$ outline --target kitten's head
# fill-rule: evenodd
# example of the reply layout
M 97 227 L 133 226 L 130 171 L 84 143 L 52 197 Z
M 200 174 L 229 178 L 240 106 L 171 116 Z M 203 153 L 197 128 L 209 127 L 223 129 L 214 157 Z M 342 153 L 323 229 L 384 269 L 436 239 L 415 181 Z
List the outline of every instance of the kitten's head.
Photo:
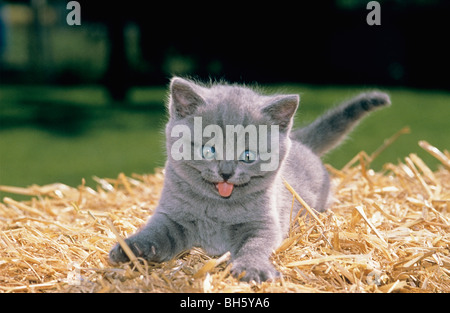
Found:
M 222 84 L 202 85 L 176 77 L 171 80 L 168 107 L 170 117 L 166 127 L 166 143 L 168 155 L 168 161 L 177 175 L 195 191 L 206 198 L 236 200 L 256 192 L 268 189 L 290 148 L 289 134 L 293 121 L 293 116 L 298 106 L 299 95 L 282 95 L 264 96 L 246 87 Z

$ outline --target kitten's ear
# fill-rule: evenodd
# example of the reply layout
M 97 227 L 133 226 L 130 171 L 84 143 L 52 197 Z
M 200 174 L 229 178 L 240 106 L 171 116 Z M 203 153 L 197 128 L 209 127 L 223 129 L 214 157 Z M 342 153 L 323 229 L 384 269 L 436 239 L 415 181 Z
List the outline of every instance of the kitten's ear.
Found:
M 188 116 L 192 114 L 196 111 L 197 107 L 206 104 L 204 100 L 198 93 L 199 89 L 202 88 L 192 82 L 178 77 L 174 77 L 171 81 L 170 85 L 170 89 L 169 112 L 172 117 L 182 118 Z
M 296 111 L 299 104 L 299 95 L 280 95 L 275 97 L 271 99 L 270 103 L 262 110 L 264 114 L 268 115 L 274 122 L 274 124 L 279 125 L 280 131 L 287 131 L 290 126 L 291 126 L 293 117 Z

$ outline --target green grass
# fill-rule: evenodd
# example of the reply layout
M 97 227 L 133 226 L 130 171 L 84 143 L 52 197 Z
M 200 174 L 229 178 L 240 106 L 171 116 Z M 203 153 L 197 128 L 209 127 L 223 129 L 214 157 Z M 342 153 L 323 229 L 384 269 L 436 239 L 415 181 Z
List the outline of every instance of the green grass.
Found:
M 389 93 L 391 97 L 392 106 L 373 113 L 360 123 L 343 144 L 324 157 L 324 161 L 329 163 L 339 168 L 346 164 L 354 155 L 363 150 L 370 153 L 376 150 L 385 140 L 405 126 L 410 126 L 411 133 L 400 137 L 395 143 L 381 154 L 372 164 L 375 169 L 380 170 L 383 164 L 389 162 L 396 163 L 411 153 L 417 153 L 432 169 L 436 169 L 439 162 L 418 146 L 418 140 L 426 140 L 431 144 L 443 150 L 450 148 L 450 93 L 441 91 L 422 91 L 406 89 L 388 89 L 378 88 Z M 343 99 L 347 99 L 361 91 L 370 90 L 370 88 L 341 88 L 331 87 L 327 88 L 304 86 L 293 88 L 293 91 L 302 92 L 302 96 L 300 111 L 297 121 L 299 126 L 304 121 L 310 121 L 332 105 L 337 103 Z
M 79 184 L 84 176 L 88 183 L 93 183 L 91 176 L 108 177 L 116 177 L 119 172 L 132 173 L 152 172 L 154 168 L 163 166 L 165 160 L 162 130 L 166 119 L 163 102 L 165 91 L 161 88 L 157 89 L 137 90 L 133 93 L 130 107 L 111 106 L 101 88 L 80 88 L 2 87 L 0 91 L 0 184 L 23 186 L 60 182 L 75 186 Z
M 103 89 L 98 87 L 71 87 L 0 86 L 0 185 L 28 186 L 34 184 L 45 184 L 59 182 L 74 186 L 79 185 L 82 178 L 86 178 L 88 185 L 96 185 L 91 177 L 115 177 L 121 172 L 127 173 L 152 173 L 155 167 L 163 167 L 165 160 L 163 129 L 166 120 L 164 106 L 166 91 L 164 87 L 137 88 L 132 91 L 129 105 L 123 106 L 114 106 L 109 103 Z M 399 138 L 397 142 L 380 155 L 373 166 L 379 170 L 386 161 L 396 163 L 410 153 L 416 153 L 435 170 L 438 163 L 417 145 L 418 140 L 426 140 L 443 150 L 450 148 L 450 125 L 449 121 L 450 96 L 449 92 L 433 91 L 420 91 L 404 89 L 388 89 L 393 103 L 392 107 L 376 112 L 359 125 L 346 142 L 323 159 L 339 168 L 349 161 L 355 154 L 362 150 L 371 153 L 387 138 L 405 126 L 410 126 L 412 133 Z M 326 87 L 297 85 L 269 86 L 269 89 L 301 94 L 301 104 L 295 125 L 300 125 L 313 119 L 329 107 L 366 89 L 354 87 Z

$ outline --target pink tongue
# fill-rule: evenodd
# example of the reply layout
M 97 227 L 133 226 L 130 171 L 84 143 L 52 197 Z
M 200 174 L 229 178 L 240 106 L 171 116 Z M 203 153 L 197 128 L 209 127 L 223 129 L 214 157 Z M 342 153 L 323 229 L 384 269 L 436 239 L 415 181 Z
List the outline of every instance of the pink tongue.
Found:
M 233 190 L 234 186 L 233 184 L 230 184 L 226 182 L 221 182 L 216 184 L 216 188 L 218 189 L 219 193 L 222 197 L 229 197 L 231 194 Z

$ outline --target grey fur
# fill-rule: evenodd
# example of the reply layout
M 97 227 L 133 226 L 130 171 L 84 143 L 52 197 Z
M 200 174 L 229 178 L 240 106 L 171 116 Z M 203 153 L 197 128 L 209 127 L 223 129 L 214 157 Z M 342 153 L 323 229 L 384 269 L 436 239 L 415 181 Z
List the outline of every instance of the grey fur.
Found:
M 349 131 L 358 124 L 361 119 L 372 111 L 380 107 L 390 105 L 390 100 L 388 94 L 375 91 L 373 92 L 363 93 L 352 99 L 329 111 L 306 127 L 296 130 L 291 133 L 291 138 L 300 141 L 309 147 L 316 154 L 321 155 L 329 151 L 338 145 Z
M 379 92 L 363 94 L 332 110 L 305 128 L 291 132 L 293 117 L 300 101 L 298 95 L 262 95 L 247 87 L 224 84 L 203 85 L 176 77 L 170 83 L 170 97 L 168 102 L 169 120 L 166 126 L 166 145 L 168 156 L 165 168 L 165 180 L 160 202 L 154 214 L 140 231 L 125 240 L 135 254 L 150 261 L 160 262 L 169 260 L 182 251 L 197 246 L 202 247 L 209 255 L 220 255 L 230 250 L 232 258 L 232 273 L 237 276 L 245 271 L 243 280 L 260 282 L 280 276 L 269 260 L 272 251 L 278 247 L 289 230 L 292 196 L 282 183 L 283 176 L 309 205 L 319 211 L 324 211 L 331 202 L 332 196 L 329 176 L 318 156 L 337 144 L 362 116 L 373 109 L 389 103 L 388 95 Z M 170 154 L 170 148 L 176 138 L 171 137 L 171 129 L 176 125 L 186 125 L 192 129 L 194 116 L 202 116 L 204 128 L 207 124 L 228 125 L 279 125 L 279 168 L 274 171 L 262 172 L 259 168 L 260 159 L 252 163 L 244 163 L 236 160 L 185 160 L 175 161 Z M 235 186 L 230 197 L 224 198 L 218 192 L 214 184 L 224 181 L 224 177 Z M 120 246 L 116 245 L 110 252 L 109 256 L 112 263 L 129 261 Z M 294 208 L 294 215 L 302 208 L 297 202 Z

